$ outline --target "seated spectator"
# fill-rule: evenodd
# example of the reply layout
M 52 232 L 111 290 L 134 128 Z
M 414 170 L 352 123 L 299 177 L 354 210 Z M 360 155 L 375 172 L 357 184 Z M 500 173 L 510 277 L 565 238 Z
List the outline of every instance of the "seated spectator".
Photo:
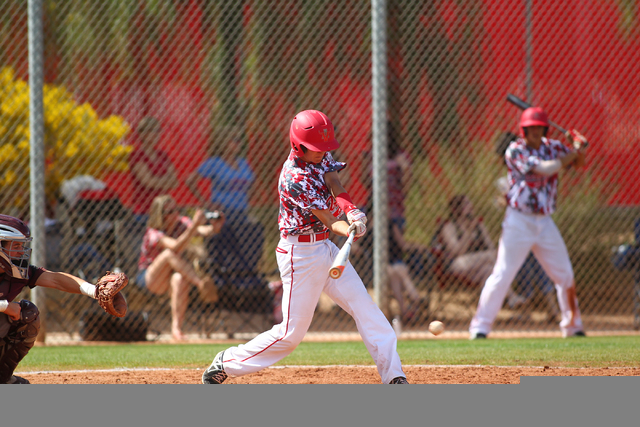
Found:
M 442 248 L 447 270 L 455 275 L 473 283 L 482 284 L 492 272 L 497 255 L 497 250 L 488 233 L 481 217 L 475 215 L 471 201 L 464 195 L 456 195 L 449 201 L 449 216 L 442 226 L 438 238 Z
M 217 289 L 212 279 L 207 277 L 203 278 L 199 277 L 189 262 L 185 259 L 184 254 L 192 237 L 198 235 L 206 237 L 219 232 L 224 222 L 224 216 L 208 223 L 203 210 L 197 209 L 192 219 L 181 215 L 174 199 L 168 195 L 162 195 L 155 198 L 152 202 L 146 231 L 143 240 L 138 268 L 137 284 L 148 289 L 151 293 L 159 295 L 171 292 L 172 337 L 177 340 L 185 340 L 182 330 L 183 321 L 188 304 L 189 284 L 197 286 L 205 302 L 215 302 L 217 298 Z
M 449 217 L 442 225 L 437 237 L 437 243 L 443 250 L 445 268 L 452 274 L 476 285 L 482 285 L 491 274 L 497 257 L 497 250 L 487 231 L 481 217 L 475 215 L 472 203 L 466 195 L 456 195 L 449 201 Z M 511 308 L 521 304 L 525 299 L 512 290 L 508 289 L 507 300 Z

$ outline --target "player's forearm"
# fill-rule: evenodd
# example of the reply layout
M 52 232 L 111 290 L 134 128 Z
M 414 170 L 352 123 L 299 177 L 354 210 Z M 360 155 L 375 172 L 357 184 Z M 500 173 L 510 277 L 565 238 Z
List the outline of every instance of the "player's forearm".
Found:
M 336 234 L 343 236 L 347 236 L 348 234 L 349 223 L 343 220 L 338 219 L 334 217 L 330 210 L 326 209 L 324 210 L 312 210 L 312 213 L 330 230 Z
M 330 172 L 325 175 L 325 183 L 332 194 L 335 197 L 343 193 L 346 193 L 346 191 L 342 184 L 337 172 Z
M 558 173 L 560 169 L 564 166 L 561 159 L 556 159 L 552 160 L 548 160 L 542 161 L 532 169 L 537 174 L 545 176 L 552 176 Z
M 338 235 L 344 236 L 348 236 L 348 233 L 349 225 L 346 221 L 342 220 L 340 220 L 331 224 L 328 228 L 333 232 Z
M 74 294 L 83 294 L 95 298 L 95 286 L 78 277 L 62 272 L 55 272 L 45 271 L 38 279 L 36 284 L 39 286 L 46 287 Z

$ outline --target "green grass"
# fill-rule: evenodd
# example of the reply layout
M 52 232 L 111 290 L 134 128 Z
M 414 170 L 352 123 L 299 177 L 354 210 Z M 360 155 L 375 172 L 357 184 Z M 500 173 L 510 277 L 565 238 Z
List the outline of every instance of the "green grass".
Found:
M 479 341 L 459 340 L 401 340 L 398 344 L 398 350 L 404 364 L 464 365 L 533 366 L 569 367 L 640 367 L 640 336 L 613 337 L 511 339 L 491 339 Z M 130 368 L 205 368 L 217 352 L 229 346 L 220 344 L 188 344 L 180 345 L 164 344 L 122 345 L 122 344 L 90 346 L 35 346 L 18 367 L 18 371 L 37 371 Z M 374 365 L 362 342 L 308 343 L 304 342 L 291 355 L 281 361 L 279 365 Z

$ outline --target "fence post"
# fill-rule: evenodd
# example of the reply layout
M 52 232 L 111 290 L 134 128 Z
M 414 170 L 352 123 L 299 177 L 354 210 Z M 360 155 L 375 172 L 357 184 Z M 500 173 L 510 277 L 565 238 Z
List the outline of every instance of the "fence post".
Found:
M 386 29 L 386 0 L 372 0 L 372 105 L 373 169 L 373 209 L 375 217 L 374 226 L 374 249 L 373 253 L 374 281 L 374 300 L 381 309 L 387 282 L 386 267 L 388 263 L 387 247 L 388 243 L 388 224 L 387 170 L 386 166 L 387 150 L 387 99 L 386 86 L 387 68 Z
M 44 175 L 45 168 L 44 153 L 44 138 L 43 83 L 43 51 L 42 20 L 42 0 L 28 0 L 28 33 L 29 83 L 30 99 L 29 103 L 30 117 L 29 123 L 30 135 L 30 227 L 33 239 L 32 246 L 32 264 L 39 266 L 46 266 L 45 251 L 45 208 Z M 46 304 L 45 295 L 42 288 L 35 287 L 32 292 L 33 303 L 40 309 L 41 329 L 37 341 L 44 342 L 46 338 Z

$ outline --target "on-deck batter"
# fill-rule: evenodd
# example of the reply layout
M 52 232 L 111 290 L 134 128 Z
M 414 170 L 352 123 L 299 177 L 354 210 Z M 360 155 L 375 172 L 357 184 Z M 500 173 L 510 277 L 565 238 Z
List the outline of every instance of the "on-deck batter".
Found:
M 320 295 L 324 292 L 354 318 L 358 330 L 369 352 L 374 360 L 383 383 L 408 384 L 396 349 L 397 340 L 391 325 L 369 295 L 353 266 L 348 264 L 339 280 L 331 279 L 328 274 L 332 262 L 340 249 L 329 240 L 330 231 L 346 237 L 352 229 L 358 238 L 365 234 L 367 217 L 353 203 L 341 183 L 338 174 L 347 164 L 335 161 L 329 152 L 339 147 L 331 121 L 324 113 L 314 110 L 306 110 L 297 114 L 290 126 L 291 152 L 281 171 L 278 190 L 280 198 L 279 227 L 281 238 L 276 249 L 277 261 L 283 285 L 283 321 L 245 344 L 227 349 L 217 354 L 202 376 L 203 384 L 221 384 L 228 376 L 235 377 L 250 374 L 271 366 L 291 353 L 303 339 L 311 323 Z M 349 222 L 339 219 L 344 211 Z
M 522 113 L 520 124 L 522 137 L 511 143 L 505 154 L 510 189 L 507 194 L 507 209 L 502 225 L 502 235 L 500 239 L 497 258 L 492 274 L 486 281 L 481 294 L 476 313 L 471 322 L 469 330 L 471 339 L 486 338 L 503 303 L 510 286 L 528 254 L 531 250 L 547 274 L 554 281 L 561 314 L 560 328 L 564 337 L 585 335 L 575 289 L 574 274 L 566 246 L 559 231 L 550 215 L 555 212 L 559 169 L 572 166 L 581 167 L 585 161 L 585 147 L 581 143 L 587 140 L 575 130 L 566 134 L 571 143 L 578 142 L 579 150 L 572 150 L 558 141 L 545 138 L 549 127 L 548 115 L 541 108 L 528 108 Z

